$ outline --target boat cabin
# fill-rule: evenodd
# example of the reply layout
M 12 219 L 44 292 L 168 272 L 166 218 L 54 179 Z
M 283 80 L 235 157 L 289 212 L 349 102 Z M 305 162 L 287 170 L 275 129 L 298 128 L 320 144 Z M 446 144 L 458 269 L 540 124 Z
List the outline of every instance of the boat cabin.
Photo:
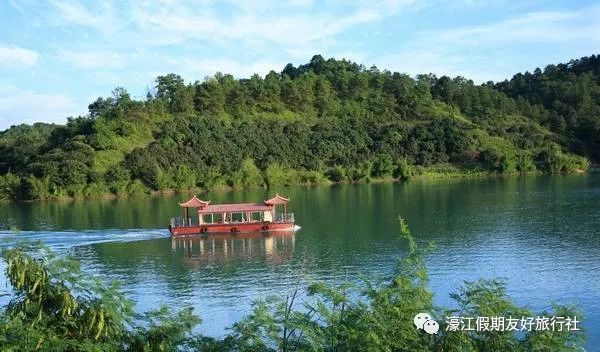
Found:
M 188 200 L 179 204 L 182 209 L 183 217 L 171 220 L 171 233 L 175 234 L 173 229 L 186 228 L 183 232 L 190 233 L 195 227 L 199 233 L 210 232 L 243 232 L 276 229 L 281 230 L 294 225 L 294 214 L 286 212 L 289 199 L 276 194 L 273 198 L 257 203 L 215 204 L 200 199 L 195 196 Z

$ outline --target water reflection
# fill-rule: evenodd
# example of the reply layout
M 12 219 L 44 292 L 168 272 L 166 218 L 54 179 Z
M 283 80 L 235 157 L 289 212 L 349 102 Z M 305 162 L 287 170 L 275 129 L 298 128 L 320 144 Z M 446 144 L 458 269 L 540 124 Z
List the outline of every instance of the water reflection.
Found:
M 171 242 L 171 247 L 172 251 L 182 254 L 183 261 L 185 265 L 193 268 L 201 268 L 210 264 L 219 263 L 235 259 L 239 259 L 258 258 L 263 259 L 273 264 L 281 264 L 292 258 L 295 244 L 295 232 L 291 231 L 265 233 L 261 232 L 251 233 L 243 233 L 234 235 L 226 234 L 218 234 L 206 236 L 196 236 L 172 237 Z

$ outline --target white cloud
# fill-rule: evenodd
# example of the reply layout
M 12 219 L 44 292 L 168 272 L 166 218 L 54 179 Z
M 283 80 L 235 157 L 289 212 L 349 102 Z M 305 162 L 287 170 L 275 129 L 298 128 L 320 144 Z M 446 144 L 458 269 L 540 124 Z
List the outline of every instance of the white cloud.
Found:
M 376 22 L 395 13 L 403 5 L 414 1 L 367 3 L 360 3 L 352 8 L 348 14 L 341 14 L 337 11 L 310 11 L 310 5 L 305 9 L 283 8 L 273 1 L 262 3 L 234 3 L 235 10 L 226 16 L 218 15 L 210 8 L 178 5 L 160 6 L 138 3 L 133 13 L 133 20 L 141 32 L 151 39 L 150 44 L 178 43 L 188 39 L 198 39 L 220 44 L 234 40 L 247 41 L 264 41 L 287 46 L 315 41 L 334 36 L 354 26 Z M 265 11 L 270 7 L 277 10 Z
M 0 91 L 0 130 L 6 129 L 13 125 L 24 123 L 47 122 L 64 123 L 67 117 L 82 113 L 82 105 L 78 105 L 68 96 L 61 94 L 56 94 L 40 93 L 29 90 L 24 90 L 9 86 L 1 86 Z
M 61 50 L 58 54 L 59 58 L 67 61 L 75 66 L 86 69 L 116 69 L 125 67 L 127 59 L 124 55 L 115 52 L 107 51 L 79 51 Z
M 586 15 L 596 19 L 600 18 L 600 7 L 589 7 L 585 11 L 561 12 L 536 12 L 494 23 L 477 26 L 468 26 L 451 29 L 440 32 L 424 32 L 422 36 L 435 38 L 436 42 L 446 42 L 472 44 L 495 45 L 502 43 L 529 42 L 547 42 L 554 43 L 586 38 L 596 44 L 600 42 L 600 27 L 585 25 L 590 21 L 581 21 Z M 598 24 L 598 20 L 594 21 Z
M 37 61 L 39 56 L 36 52 L 31 50 L 15 46 L 0 46 L 0 66 L 25 66 L 25 67 L 34 65 Z
M 568 58 L 557 57 L 558 47 L 570 51 L 570 58 L 580 54 L 587 55 L 600 50 L 600 6 L 593 6 L 580 10 L 565 12 L 534 12 L 495 22 L 474 26 L 463 26 L 432 31 L 422 31 L 406 44 L 398 48 L 392 53 L 375 58 L 378 66 L 412 74 L 433 72 L 438 75 L 463 76 L 479 82 L 504 79 L 520 70 L 533 69 L 527 65 L 541 65 Z M 550 53 L 553 57 L 540 57 L 540 52 Z M 531 62 L 531 58 L 538 59 L 537 63 Z M 585 43 L 583 48 L 576 43 Z
M 57 16 L 63 23 L 76 25 L 93 28 L 103 32 L 107 32 L 116 31 L 123 23 L 124 17 L 119 18 L 113 9 L 111 2 L 108 1 L 96 2 L 97 7 L 91 9 L 76 1 L 51 0 L 51 2 Z

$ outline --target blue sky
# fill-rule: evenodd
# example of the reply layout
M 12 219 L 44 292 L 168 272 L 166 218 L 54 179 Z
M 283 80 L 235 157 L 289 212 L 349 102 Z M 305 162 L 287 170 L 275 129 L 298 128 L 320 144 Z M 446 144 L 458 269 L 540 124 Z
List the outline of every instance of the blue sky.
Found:
M 590 1 L 425 0 L 346 1 L 278 0 L 230 1 L 121 1 L 4 0 L 0 4 L 0 131 L 14 124 L 41 121 L 64 123 L 68 117 L 87 113 L 87 105 L 99 96 L 108 96 L 116 86 L 124 87 L 135 97 L 142 97 L 158 75 L 175 71 L 188 81 L 200 80 L 219 71 L 244 78 L 254 73 L 265 74 L 271 69 L 280 71 L 286 63 L 304 64 L 317 52 L 326 57 L 346 58 L 367 65 L 411 74 L 426 73 L 461 75 L 479 82 L 509 78 L 515 73 L 600 52 L 600 4 Z

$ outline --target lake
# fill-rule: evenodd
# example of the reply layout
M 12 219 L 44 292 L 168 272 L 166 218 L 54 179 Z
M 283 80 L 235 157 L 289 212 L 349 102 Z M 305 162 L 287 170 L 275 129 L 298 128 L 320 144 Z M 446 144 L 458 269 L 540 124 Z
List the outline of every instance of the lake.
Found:
M 129 199 L 0 204 L 0 247 L 10 246 L 20 239 L 41 240 L 61 252 L 69 252 L 81 261 L 84 271 L 109 279 L 118 279 L 141 311 L 166 303 L 173 307 L 194 306 L 203 321 L 199 332 L 215 336 L 222 335 L 227 327 L 249 312 L 253 300 L 276 294 L 313 280 L 340 281 L 347 276 L 356 281 L 361 274 L 373 277 L 388 274 L 405 251 L 405 244 L 399 237 L 398 215 L 405 218 L 418 242 L 434 241 L 437 248 L 426 257 L 435 304 L 452 307 L 448 296 L 466 280 L 481 278 L 504 277 L 508 279 L 508 291 L 514 301 L 539 312 L 553 302 L 578 304 L 584 311 L 583 327 L 587 330 L 589 349 L 600 347 L 600 173 L 584 175 L 433 180 L 419 180 L 398 184 L 392 183 L 311 187 L 286 187 L 270 190 L 202 194 L 201 198 L 210 199 L 212 203 L 261 201 L 277 192 L 291 199 L 290 207 L 301 229 L 292 235 L 220 237 L 201 239 L 171 240 L 166 229 L 170 218 L 181 213 L 177 203 L 187 198 L 187 194 Z

